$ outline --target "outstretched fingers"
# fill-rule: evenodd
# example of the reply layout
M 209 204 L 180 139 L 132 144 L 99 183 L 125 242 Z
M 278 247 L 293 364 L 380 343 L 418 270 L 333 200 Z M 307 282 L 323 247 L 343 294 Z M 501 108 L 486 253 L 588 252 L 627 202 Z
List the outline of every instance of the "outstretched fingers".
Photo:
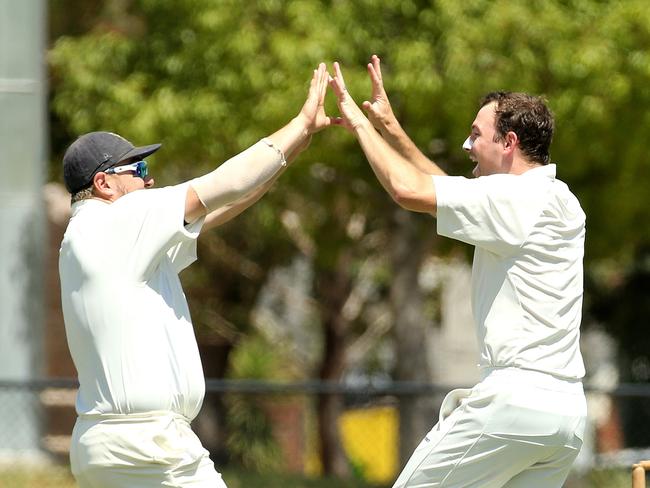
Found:
M 328 84 L 329 75 L 327 72 L 325 63 L 320 63 L 318 69 L 318 86 L 317 90 L 319 102 L 319 105 L 324 105 L 325 98 Z
M 387 120 L 392 116 L 392 110 L 383 83 L 380 58 L 376 55 L 372 55 L 371 62 L 367 64 L 367 70 L 371 81 L 372 89 L 371 100 L 362 102 L 362 106 L 375 127 L 380 130 L 385 125 Z
M 371 64 L 373 68 L 377 75 L 380 82 L 383 83 L 383 80 L 381 72 L 380 59 L 378 56 L 373 54 L 371 57 Z
M 347 90 L 345 82 L 339 63 L 335 61 L 334 66 L 334 76 L 330 78 L 329 83 L 337 98 L 337 102 L 342 120 L 332 121 L 337 125 L 342 125 L 351 130 L 361 126 L 368 121 Z
M 320 67 L 322 75 L 321 81 L 322 83 L 322 88 L 325 94 L 326 90 L 327 92 L 328 81 L 330 77 L 328 70 L 327 72 L 327 67 L 325 63 L 320 63 L 319 67 Z
M 342 114 L 343 115 L 342 104 L 345 98 L 346 92 L 345 83 L 338 62 L 334 62 L 334 76 L 329 76 L 328 83 L 337 98 L 337 102 Z M 331 119 L 333 125 L 347 126 L 345 117 L 335 117 Z
M 326 114 L 324 104 L 325 106 L 325 99 L 328 85 L 328 81 L 330 77 L 327 71 L 325 63 L 320 63 L 318 69 L 318 86 L 317 90 L 318 96 L 318 116 L 320 120 L 320 127 L 326 127 L 334 123 L 333 119 Z
M 377 71 L 377 67 L 370 63 L 366 66 L 371 80 L 372 88 L 372 98 L 375 99 L 384 96 L 385 92 L 383 85 L 383 82 L 380 71 Z
M 313 71 L 308 94 L 307 99 L 301 111 L 301 115 L 306 123 L 308 131 L 312 133 L 316 132 L 332 124 L 331 118 L 327 116 L 324 109 L 324 103 L 329 76 L 325 63 L 321 63 Z
M 308 97 L 309 100 L 318 99 L 319 75 L 319 68 L 313 70 L 313 73 L 309 88 Z
M 334 77 L 330 77 L 329 83 L 338 99 L 341 101 L 344 99 L 347 91 L 342 73 L 338 62 L 334 62 Z
M 383 89 L 380 78 L 375 70 L 373 65 L 369 63 L 367 66 L 367 70 L 371 80 L 372 89 L 371 98 L 372 102 L 367 100 L 362 102 L 363 109 L 367 112 L 373 112 L 373 102 L 377 101 L 381 96 Z
M 312 83 L 311 87 L 314 89 L 314 93 L 319 93 L 320 82 L 322 77 L 322 68 L 320 63 L 317 68 L 313 71 Z

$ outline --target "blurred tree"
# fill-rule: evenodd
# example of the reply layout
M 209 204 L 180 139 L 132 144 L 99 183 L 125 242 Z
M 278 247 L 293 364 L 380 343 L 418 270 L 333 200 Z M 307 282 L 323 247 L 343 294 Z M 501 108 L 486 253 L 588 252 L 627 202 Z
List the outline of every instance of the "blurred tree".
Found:
M 650 247 L 649 243 L 639 248 L 632 264 L 623 268 L 617 266 L 599 270 L 609 274 L 609 278 L 596 283 L 591 283 L 594 304 L 592 311 L 598 321 L 608 325 L 607 330 L 616 337 L 618 342 L 617 355 L 621 383 L 650 383 L 650 339 L 643 327 L 650 322 Z M 650 433 L 647 429 L 639 428 L 640 425 L 647 425 L 650 421 L 650 401 L 646 398 L 625 397 L 618 399 L 617 404 L 620 410 L 626 447 L 642 448 L 650 443 Z
M 587 270 L 605 258 L 628 264 L 647 233 L 643 212 L 650 172 L 642 170 L 650 121 L 646 108 L 650 99 L 650 14 L 645 1 L 555 0 L 357 0 L 260 0 L 252 3 L 233 0 L 113 0 L 98 11 L 99 19 L 84 35 L 58 38 L 51 52 L 53 107 L 60 133 L 73 134 L 99 129 L 115 130 L 140 143 L 162 140 L 166 147 L 151 161 L 159 184 L 173 183 L 199 175 L 285 123 L 300 109 L 311 70 L 321 60 L 341 60 L 350 91 L 360 103 L 370 92 L 364 66 L 372 52 L 382 56 L 387 89 L 399 118 L 418 145 L 452 174 L 468 174 L 471 166 L 460 149 L 482 94 L 494 90 L 527 91 L 546 95 L 558 121 L 553 151 L 559 175 L 576 191 L 588 215 Z M 415 379 L 427 368 L 422 340 L 408 340 L 415 324 L 424 325 L 420 298 L 405 293 L 429 247 L 435 222 L 427 216 L 413 216 L 406 223 L 392 217 L 396 207 L 380 188 L 351 137 L 342 130 L 333 129 L 316 136 L 309 150 L 260 203 L 237 220 L 201 238 L 202 265 L 183 276 L 201 338 L 220 352 L 213 365 L 205 353 L 206 375 L 223 376 L 230 350 L 248 330 L 249 312 L 270 268 L 287 262 L 298 251 L 309 257 L 314 269 L 314 298 L 321 306 L 320 322 L 323 330 L 323 356 L 313 373 L 325 380 L 340 380 L 347 366 L 346 352 L 353 338 L 364 331 L 363 313 L 346 308 L 358 285 L 363 262 L 386 255 L 390 246 L 394 246 L 383 299 L 391 300 L 394 317 L 404 325 L 394 330 L 400 347 L 396 370 L 400 379 Z M 333 424 L 341 400 L 325 395 L 319 407 L 324 471 L 344 476 L 348 471 Z M 57 161 L 64 147 L 61 138 L 53 148 Z M 73 0 L 59 0 L 52 8 L 75 5 Z M 443 252 L 452 243 L 440 241 L 435 252 Z
M 164 140 L 165 150 L 151 160 L 156 171 L 163 156 L 166 164 L 156 175 L 159 184 L 178 182 L 203 173 L 285 123 L 299 111 L 304 99 L 311 70 L 321 60 L 330 58 L 336 30 L 318 1 L 295 2 L 285 8 L 285 2 L 261 2 L 251 5 L 235 1 L 132 2 L 112 23 L 105 19 L 86 36 L 61 38 L 50 53 L 55 95 L 53 108 L 71 134 L 101 129 L 118 131 L 134 141 Z M 376 246 L 377 239 L 357 243 L 383 225 L 377 217 L 366 225 L 368 212 L 391 204 L 372 196 L 380 190 L 371 182 L 371 173 L 346 133 L 335 130 L 319 136 L 308 156 L 312 166 L 289 172 L 275 190 L 244 217 L 201 239 L 202 266 L 188 271 L 183 277 L 201 342 L 206 375 L 223 377 L 229 353 L 248 329 L 255 297 L 273 265 L 285 263 L 298 251 L 311 257 L 317 278 L 314 288 L 320 305 L 325 355 L 313 372 L 324 380 L 339 381 L 344 370 L 345 342 L 359 315 L 344 312 L 360 262 Z M 349 472 L 334 425 L 340 403 L 327 394 L 320 398 L 320 428 L 322 435 L 322 464 L 326 472 L 345 476 Z M 312 25 L 321 25 L 318 38 L 311 34 Z M 351 221 L 361 221 L 360 230 L 350 230 Z M 124 22 L 122 15 L 140 21 Z
M 228 413 L 226 418 L 229 428 L 227 443 L 230 458 L 236 460 L 238 464 L 248 469 L 259 471 L 282 471 L 283 461 L 277 441 L 273 436 L 273 430 L 265 407 L 271 400 L 264 400 L 264 395 L 255 396 L 232 393 L 227 397 Z M 282 376 L 283 362 L 288 364 L 290 359 L 278 357 L 279 351 L 259 337 L 254 336 L 243 341 L 232 356 L 229 376 L 236 379 L 261 379 L 272 380 Z

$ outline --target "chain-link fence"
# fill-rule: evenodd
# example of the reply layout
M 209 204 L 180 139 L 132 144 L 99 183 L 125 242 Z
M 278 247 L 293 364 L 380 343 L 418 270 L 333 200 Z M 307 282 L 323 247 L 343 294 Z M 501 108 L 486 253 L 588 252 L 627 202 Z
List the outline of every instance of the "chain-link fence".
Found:
M 420 411 L 429 427 L 436 421 L 438 406 L 449 386 L 402 383 L 354 386 L 313 382 L 282 384 L 253 381 L 208 380 L 204 405 L 193 426 L 229 487 L 284 486 L 348 486 L 353 487 L 390 486 L 401 468 L 400 449 L 406 454 L 425 432 L 418 432 L 409 437 L 399 413 Z M 77 383 L 71 379 L 26 382 L 8 381 L 0 382 L 0 487 L 76 487 L 69 473 L 68 456 L 71 430 L 75 420 L 74 403 Z M 629 469 L 634 462 L 650 457 L 650 384 L 625 384 L 612 391 L 588 390 L 589 426 L 585 445 L 566 486 L 573 488 L 629 486 Z M 328 484 L 326 474 L 340 476 Z

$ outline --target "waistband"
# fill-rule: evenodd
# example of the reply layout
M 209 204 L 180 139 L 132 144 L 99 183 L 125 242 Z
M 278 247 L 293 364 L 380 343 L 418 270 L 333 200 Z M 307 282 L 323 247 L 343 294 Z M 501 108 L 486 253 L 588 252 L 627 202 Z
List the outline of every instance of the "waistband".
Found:
M 175 412 L 167 411 L 150 411 L 148 412 L 143 412 L 123 414 L 107 413 L 93 413 L 79 414 L 77 415 L 78 419 L 98 422 L 107 421 L 132 422 L 142 422 L 155 421 L 167 418 L 171 419 L 184 421 L 189 424 L 192 421 L 183 415 Z
M 567 378 L 556 376 L 552 374 L 540 371 L 515 367 L 483 367 L 480 369 L 481 375 L 481 382 L 495 382 L 521 385 L 522 384 L 529 386 L 554 390 L 555 391 L 580 394 L 584 394 L 583 384 L 581 379 Z

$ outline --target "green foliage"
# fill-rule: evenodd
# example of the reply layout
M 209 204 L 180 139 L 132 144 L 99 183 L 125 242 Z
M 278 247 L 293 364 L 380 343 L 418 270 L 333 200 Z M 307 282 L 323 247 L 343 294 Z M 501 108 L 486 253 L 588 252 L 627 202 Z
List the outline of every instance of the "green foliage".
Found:
M 288 360 L 287 356 L 282 354 L 281 349 L 268 343 L 268 342 L 259 336 L 253 335 L 238 344 L 238 346 L 231 356 L 231 363 L 230 376 L 234 379 L 253 379 L 276 380 L 287 376 L 283 371 L 289 369 Z
M 140 22 L 104 24 L 85 36 L 59 39 L 49 57 L 56 77 L 53 108 L 73 133 L 102 128 L 118 130 L 137 141 L 163 140 L 166 147 L 156 160 L 165 160 L 161 181 L 168 183 L 203 172 L 283 124 L 300 109 L 311 69 L 320 61 L 342 61 L 351 91 L 360 102 L 369 94 L 364 65 L 373 51 L 384 58 L 386 84 L 401 119 L 418 144 L 455 172 L 467 173 L 470 167 L 459 148 L 472 120 L 480 95 L 497 88 L 546 94 L 557 117 L 558 129 L 553 151 L 561 174 L 579 193 L 589 216 L 588 256 L 628 258 L 645 232 L 639 226 L 649 171 L 643 171 L 645 138 L 650 129 L 650 118 L 644 109 L 650 101 L 650 55 L 646 52 L 650 39 L 650 14 L 644 1 L 551 0 L 385 1 L 332 2 L 321 0 L 271 1 L 139 0 L 128 14 Z M 367 166 L 348 134 L 334 130 L 316 137 L 312 149 L 289 178 L 274 206 L 300 202 L 322 219 L 312 223 L 312 236 L 334 224 L 322 213 L 345 193 L 352 199 L 350 209 L 371 213 L 371 206 L 385 212 L 385 197 L 378 191 Z M 310 174 L 309 163 L 320 162 L 334 173 L 333 181 L 322 181 Z M 290 190 L 304 188 L 305 182 L 313 193 L 300 199 Z M 616 220 L 601 217 L 607 214 L 617 215 Z
M 80 36 L 59 38 L 48 55 L 52 72 L 52 110 L 69 135 L 99 129 L 118 131 L 138 144 L 163 141 L 165 147 L 151 159 L 158 184 L 171 184 L 201 174 L 287 122 L 301 108 L 311 71 L 319 61 L 341 61 L 351 94 L 360 102 L 370 95 L 365 65 L 373 52 L 381 56 L 386 87 L 399 119 L 420 147 L 452 174 L 468 174 L 472 166 L 461 149 L 481 96 L 491 90 L 528 91 L 546 96 L 558 122 L 553 151 L 559 175 L 578 195 L 588 216 L 587 271 L 598 261 L 628 262 L 647 237 L 645 206 L 650 171 L 645 170 L 650 98 L 650 14 L 645 1 L 555 0 L 370 0 L 348 1 L 310 0 L 241 2 L 237 0 L 138 0 L 131 2 L 108 2 L 95 28 Z M 396 207 L 377 183 L 356 143 L 346 131 L 334 127 L 315 136 L 311 147 L 280 180 L 270 194 L 234 222 L 201 239 L 202 270 L 190 270 L 184 279 L 192 283 L 187 295 L 203 304 L 194 321 L 205 332 L 217 317 L 227 317 L 229 333 L 219 332 L 223 339 L 234 344 L 248 333 L 250 311 L 268 269 L 287 262 L 295 252 L 308 252 L 314 266 L 317 302 L 329 306 L 320 294 L 335 283 L 354 280 L 363 260 L 387 254 L 391 236 L 390 215 Z M 311 246 L 306 251 L 286 225 L 290 216 Z M 436 224 L 429 216 L 417 217 L 424 236 Z M 359 231 L 351 232 L 351 221 L 362 222 Z M 326 108 L 335 115 L 336 109 L 330 96 Z M 53 148 L 59 156 L 64 147 Z
M 272 423 L 267 410 L 268 402 L 264 402 L 264 396 L 231 394 L 226 397 L 228 433 L 227 444 L 229 452 L 236 464 L 263 472 L 277 471 L 282 468 L 282 456 L 276 440 L 273 434 Z M 270 347 L 268 343 L 258 336 L 253 336 L 241 342 L 231 356 L 230 376 L 239 379 L 276 379 L 282 376 L 283 360 L 276 348 Z
M 260 398 L 253 396 L 248 396 L 233 394 L 226 399 L 228 411 L 226 418 L 229 435 L 226 442 L 229 454 L 234 464 L 260 472 L 280 471 L 283 466 L 281 453 L 278 444 L 274 437 L 271 422 Z

